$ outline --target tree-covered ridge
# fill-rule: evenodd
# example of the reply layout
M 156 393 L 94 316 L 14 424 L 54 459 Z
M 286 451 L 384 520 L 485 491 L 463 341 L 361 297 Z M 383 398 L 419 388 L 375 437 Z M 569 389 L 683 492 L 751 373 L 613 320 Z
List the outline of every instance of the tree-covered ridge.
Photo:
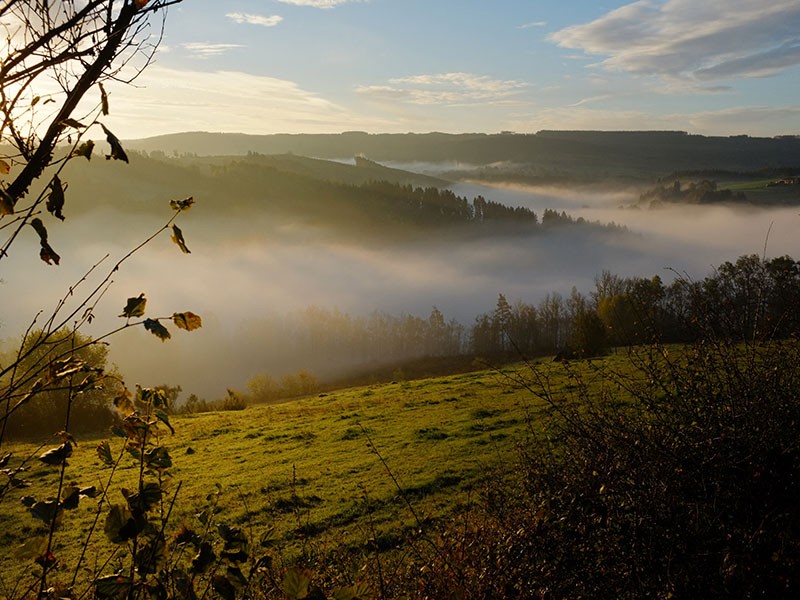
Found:
M 255 156 L 205 159 L 191 156 L 169 158 L 157 153 L 151 155 L 131 153 L 130 165 L 123 169 L 110 162 L 92 166 L 91 171 L 83 165 L 71 165 L 62 178 L 69 184 L 68 200 L 75 211 L 88 211 L 99 206 L 134 212 L 157 208 L 163 198 L 179 195 L 185 181 L 192 181 L 195 194 L 206 199 L 204 205 L 225 215 L 266 214 L 347 234 L 357 233 L 361 238 L 390 236 L 394 238 L 413 237 L 426 230 L 471 226 L 471 233 L 497 234 L 497 226 L 510 226 L 531 233 L 556 226 L 571 225 L 590 226 L 618 232 L 620 227 L 589 222 L 550 210 L 538 215 L 527 208 L 507 206 L 481 196 L 471 199 L 459 196 L 449 189 L 433 185 L 421 186 L 406 182 L 415 175 L 393 169 L 375 169 L 289 156 L 271 157 Z M 395 179 L 371 179 L 388 174 Z M 442 182 L 431 178 L 421 177 L 421 181 Z
M 593 177 L 618 174 L 663 175 L 674 171 L 705 169 L 747 170 L 800 164 L 800 138 L 793 136 L 770 138 L 755 138 L 747 136 L 716 137 L 693 135 L 679 131 L 541 131 L 534 134 L 501 133 L 497 134 L 447 134 L 443 133 L 407 134 L 370 134 L 362 132 L 347 132 L 339 134 L 287 134 L 265 135 L 225 134 L 201 132 L 174 134 L 127 142 L 130 148 L 207 155 L 234 154 L 245 155 L 248 151 L 270 154 L 292 153 L 323 158 L 340 159 L 362 154 L 378 161 L 427 162 L 459 161 L 475 165 L 487 165 L 499 162 L 537 165 L 542 168 L 559 169 L 567 176 L 589 175 Z

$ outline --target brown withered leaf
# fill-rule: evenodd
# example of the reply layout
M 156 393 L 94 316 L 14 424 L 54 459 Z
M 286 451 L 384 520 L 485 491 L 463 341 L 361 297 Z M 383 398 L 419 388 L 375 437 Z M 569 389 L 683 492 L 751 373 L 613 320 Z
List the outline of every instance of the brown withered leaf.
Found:
M 178 328 L 190 331 L 200 328 L 202 325 L 202 320 L 200 316 L 190 311 L 179 313 L 175 312 L 172 316 L 173 321 Z
M 185 253 L 191 253 L 186 244 L 181 230 L 177 225 L 173 224 L 172 227 L 173 233 L 171 237 L 174 243 Z
M 172 199 L 170 202 L 170 206 L 173 210 L 180 211 L 184 211 L 189 210 L 194 203 L 193 197 L 187 197 L 186 199 L 177 201 Z
M 71 157 L 84 157 L 88 160 L 91 160 L 92 153 L 94 148 L 94 143 L 91 139 L 81 144 L 72 152 Z
M 109 113 L 109 107 L 108 96 L 101 81 L 97 83 L 99 87 L 101 95 L 101 106 L 102 114 L 106 117 Z
M 163 341 L 171 338 L 171 334 L 169 332 L 158 320 L 152 319 L 146 319 L 143 324 L 145 328 Z
M 106 156 L 106 160 L 112 159 L 121 160 L 127 163 L 129 162 L 128 157 L 123 148 L 118 138 L 101 123 L 101 127 L 106 135 L 106 138 L 111 147 L 111 154 Z
M 65 200 L 64 192 L 65 188 L 57 174 L 55 175 L 50 184 L 50 193 L 46 203 L 46 207 L 49 212 L 57 218 L 63 221 L 65 218 L 62 213 Z
M 143 292 L 137 297 L 128 298 L 126 304 L 120 317 L 131 318 L 140 317 L 144 315 L 147 300 Z

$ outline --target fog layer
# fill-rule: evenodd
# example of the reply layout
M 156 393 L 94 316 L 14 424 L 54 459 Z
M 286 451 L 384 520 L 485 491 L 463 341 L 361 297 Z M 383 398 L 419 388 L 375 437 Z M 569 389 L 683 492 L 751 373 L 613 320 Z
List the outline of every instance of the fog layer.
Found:
M 567 295 L 573 286 L 583 293 L 590 293 L 595 276 L 605 269 L 624 276 L 657 274 L 669 282 L 675 271 L 700 279 L 723 261 L 766 250 L 768 256 L 797 254 L 798 209 L 763 210 L 689 206 L 671 207 L 652 211 L 619 208 L 636 200 L 635 190 L 550 189 L 458 184 L 452 190 L 471 199 L 478 194 L 491 200 L 541 211 L 548 207 L 589 219 L 626 225 L 631 232 L 618 235 L 568 228 L 530 236 L 518 235 L 457 241 L 434 234 L 413 242 L 364 245 L 352 239 L 342 239 L 312 227 L 262 214 L 231 215 L 205 209 L 202 198 L 179 222 L 192 253 L 184 256 L 165 233 L 125 263 L 95 311 L 95 320 L 83 332 L 96 336 L 125 322 L 118 316 L 127 298 L 144 292 L 148 299 L 148 316 L 169 316 L 175 311 L 191 310 L 203 316 L 204 328 L 195 332 L 173 331 L 173 339 L 164 343 L 138 328 L 113 337 L 110 355 L 130 385 L 180 384 L 186 392 L 209 398 L 219 397 L 227 387 L 243 387 L 249 378 L 259 373 L 280 374 L 310 367 L 299 359 L 296 365 L 277 360 L 292 328 L 279 332 L 273 324 L 312 305 L 361 317 L 377 311 L 428 316 L 435 305 L 447 319 L 455 318 L 468 327 L 476 315 L 493 309 L 499 292 L 509 299 L 535 303 L 551 291 Z M 1 265 L 0 337 L 17 337 L 40 309 L 49 315 L 57 299 L 79 280 L 84 271 L 108 252 L 112 254 L 97 270 L 103 274 L 127 251 L 166 221 L 151 215 L 126 216 L 100 208 L 51 227 L 51 243 L 64 258 L 60 267 L 49 267 L 40 261 L 34 233 L 29 231 L 13 247 L 13 255 Z M 96 278 L 76 288 L 75 299 L 98 283 Z

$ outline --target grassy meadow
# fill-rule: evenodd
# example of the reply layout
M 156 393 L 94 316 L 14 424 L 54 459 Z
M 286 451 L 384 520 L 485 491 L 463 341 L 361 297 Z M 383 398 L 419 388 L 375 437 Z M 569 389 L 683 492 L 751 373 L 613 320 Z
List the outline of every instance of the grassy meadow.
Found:
M 175 529 L 182 523 L 191 524 L 211 499 L 218 504 L 217 522 L 243 526 L 255 541 L 266 535 L 273 537 L 275 552 L 290 562 L 300 551 L 365 553 L 370 539 L 383 551 L 401 547 L 408 536 L 416 534 L 478 497 L 486 480 L 514 464 L 518 447 L 534 430 L 543 404 L 518 381 L 529 375 L 531 366 L 521 364 L 457 375 L 345 389 L 270 405 L 253 405 L 243 410 L 170 417 L 176 433 L 163 440 L 172 457 L 173 490 L 181 485 L 169 524 Z M 30 495 L 38 500 L 55 496 L 59 470 L 33 459 L 24 477 L 32 486 L 6 494 L 0 516 L 0 596 L 19 595 L 18 580 L 41 570 L 31 562 L 45 545 L 47 531 L 42 522 L 33 518 L 19 498 Z M 98 511 L 98 500 L 83 498 L 76 510 L 66 511 L 55 535 L 55 557 L 60 561 L 57 579 L 70 581 L 82 546 Z M 619 368 L 621 355 L 565 366 L 545 359 L 535 369 L 555 390 L 568 392 L 577 377 L 600 384 L 603 367 Z M 103 468 L 96 452 L 100 439 L 79 439 L 66 471 L 68 484 L 106 488 L 111 469 Z M 107 505 L 92 536 L 80 578 L 99 571 L 111 573 L 126 555 L 126 545 L 111 546 L 103 532 Z M 133 458 L 124 457 L 111 485 L 106 504 L 123 502 L 122 487 L 134 488 L 138 472 Z M 40 453 L 57 442 L 48 445 L 16 444 L 8 447 L 16 460 Z M 111 451 L 116 458 L 123 441 L 111 437 Z

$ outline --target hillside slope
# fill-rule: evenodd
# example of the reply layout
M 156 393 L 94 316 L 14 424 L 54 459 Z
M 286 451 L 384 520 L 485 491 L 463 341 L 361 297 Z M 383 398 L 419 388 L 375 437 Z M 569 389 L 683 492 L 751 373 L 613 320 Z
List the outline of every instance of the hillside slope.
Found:
M 713 169 L 748 170 L 761 168 L 800 165 L 800 138 L 793 136 L 770 138 L 752 138 L 747 136 L 709 137 L 677 131 L 611 132 L 576 131 L 541 131 L 535 134 L 448 134 L 438 133 L 416 134 L 369 134 L 362 132 L 349 132 L 338 134 L 251 135 L 198 132 L 175 134 L 125 142 L 127 146 L 134 149 L 207 155 L 243 155 L 249 152 L 272 154 L 291 153 L 330 159 L 345 159 L 361 154 L 378 161 L 419 162 L 439 162 L 456 161 L 479 165 L 503 162 L 534 164 L 543 169 L 560 169 L 571 175 L 591 174 L 595 176 L 620 174 L 663 175 L 674 171 L 690 169 Z

